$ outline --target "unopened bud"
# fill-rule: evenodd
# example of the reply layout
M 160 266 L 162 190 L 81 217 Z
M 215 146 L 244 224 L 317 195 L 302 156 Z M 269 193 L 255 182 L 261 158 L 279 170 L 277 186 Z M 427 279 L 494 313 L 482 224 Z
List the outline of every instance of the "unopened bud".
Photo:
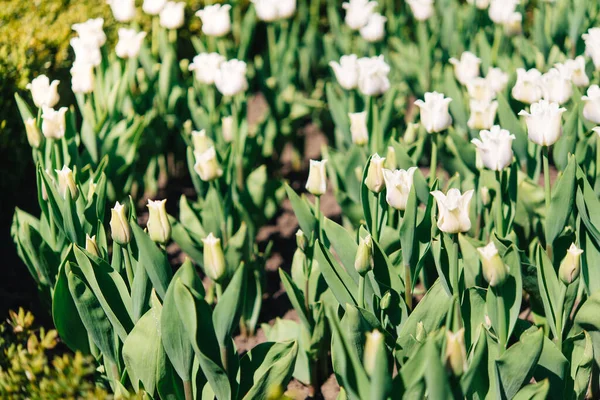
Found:
M 37 126 L 37 120 L 34 118 L 30 118 L 25 121 L 26 132 L 28 141 L 31 147 L 38 149 L 43 139 L 43 136 Z
M 350 122 L 350 130 L 353 143 L 359 146 L 367 145 L 369 140 L 369 135 L 367 125 L 367 113 L 368 112 L 364 111 L 359 113 L 350 113 L 348 114 Z
M 87 233 L 86 235 L 85 250 L 97 257 L 101 256 L 100 255 L 99 250 L 97 246 L 96 237 L 95 235 L 90 237 Z
M 405 143 L 407 144 L 411 144 L 412 143 L 416 140 L 418 131 L 420 124 L 418 123 L 409 123 L 406 130 L 403 138 Z
M 388 146 L 385 159 L 384 166 L 386 169 L 395 170 L 397 167 L 397 161 L 396 154 L 395 150 L 393 146 Z
M 356 166 L 358 167 L 355 167 L 354 172 L 357 180 L 360 182 L 362 178 L 363 172 L 363 168 L 360 167 L 360 166 Z
M 318 161 L 314 160 L 310 160 L 309 175 L 305 187 L 308 192 L 316 196 L 320 196 L 326 192 L 327 185 L 326 168 L 326 164 L 327 160 Z
M 448 330 L 446 332 L 446 350 L 445 355 L 446 365 L 457 377 L 463 374 L 467 367 L 466 350 L 464 340 L 464 328 L 462 328 L 455 333 Z
M 68 192 L 72 200 L 76 200 L 79 194 L 77 186 L 75 182 L 72 170 L 65 165 L 62 170 L 54 170 L 57 174 L 58 178 L 58 188 L 60 196 L 65 200 Z
M 366 341 L 364 350 L 363 363 L 365 370 L 369 376 L 372 376 L 378 363 L 386 362 L 384 338 L 383 334 L 377 330 L 372 330 L 374 331 L 366 333 Z
M 508 276 L 508 268 L 500 256 L 496 247 L 493 242 L 488 243 L 485 247 L 481 247 L 476 250 L 479 252 L 484 277 L 490 286 L 494 287 L 502 285 Z
M 232 116 L 226 116 L 228 117 L 223 117 L 221 121 L 222 123 L 222 134 L 223 138 L 226 143 L 230 143 L 233 141 L 234 137 L 234 120 Z
M 422 321 L 417 322 L 416 331 L 415 337 L 418 342 L 422 342 L 426 339 L 427 335 L 427 332 Z
M 306 238 L 302 230 L 300 229 L 299 228 L 295 235 L 296 239 L 296 243 L 298 248 L 303 251 L 305 250 L 306 246 Z
M 558 275 L 562 282 L 566 285 L 570 284 L 577 279 L 580 273 L 580 259 L 582 252 L 584 251 L 580 249 L 573 243 L 567 251 L 565 258 L 561 262 Z
M 388 309 L 391 303 L 391 296 L 392 298 L 390 291 L 387 291 L 381 299 L 380 304 L 381 309 L 384 310 Z
M 364 277 L 373 267 L 372 251 L 373 244 L 371 235 L 369 233 L 365 238 L 360 240 L 355 258 L 355 262 L 354 265 L 356 270 L 360 275 Z
M 226 264 L 224 254 L 221 245 L 221 240 L 210 233 L 206 238 L 202 239 L 204 246 L 204 272 L 211 280 L 217 283 L 221 283 L 226 274 Z
M 380 193 L 385 187 L 385 182 L 383 172 L 383 166 L 385 158 L 380 157 L 377 153 L 372 156 L 368 169 L 366 178 L 364 183 L 365 183 L 369 190 L 375 193 Z
M 148 200 L 149 218 L 147 223 L 147 227 L 150 238 L 155 242 L 164 244 L 170 240 L 171 234 L 171 227 L 165 207 L 166 203 L 166 200 L 160 200 L 156 201 Z
M 213 144 L 212 140 L 206 135 L 206 131 L 204 129 L 200 131 L 192 131 L 191 133 L 192 141 L 194 152 L 197 152 L 201 154 L 208 150 Z
M 131 236 L 131 229 L 126 215 L 125 206 L 116 201 L 115 207 L 111 209 L 111 218 L 110 223 L 111 233 L 113 241 L 122 246 L 126 245 L 130 242 Z
M 195 171 L 197 172 L 202 180 L 208 182 L 212 181 L 222 176 L 223 171 L 218 161 L 216 155 L 215 147 L 211 147 L 203 152 L 195 152 L 196 162 L 194 166 Z
M 491 202 L 490 191 L 489 193 L 489 188 L 485 186 L 484 186 L 480 188 L 480 192 L 482 203 L 484 206 L 488 206 Z

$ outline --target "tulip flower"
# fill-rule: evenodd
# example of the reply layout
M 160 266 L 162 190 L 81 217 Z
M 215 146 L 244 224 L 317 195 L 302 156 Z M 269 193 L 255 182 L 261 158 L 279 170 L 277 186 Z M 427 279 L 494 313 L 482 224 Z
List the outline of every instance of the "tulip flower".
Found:
M 468 93 L 471 99 L 489 103 L 495 96 L 495 92 L 490 82 L 487 78 L 477 77 L 467 82 L 466 86 Z
M 39 148 L 41 144 L 43 137 L 39 130 L 37 126 L 37 120 L 34 118 L 29 118 L 25 121 L 26 133 L 28 142 L 32 148 Z
M 482 271 L 485 279 L 491 287 L 494 287 L 502 285 L 508 276 L 508 268 L 498 253 L 495 243 L 491 242 L 484 247 L 477 248 L 482 265 Z
M 58 191 L 60 196 L 65 200 L 68 193 L 70 195 L 71 199 L 76 200 L 79 194 L 77 186 L 75 182 L 72 170 L 66 166 L 63 166 L 62 170 L 55 170 L 58 178 Z
M 562 133 L 562 114 L 567 110 L 564 108 L 560 108 L 557 103 L 551 103 L 545 100 L 542 100 L 537 103 L 532 104 L 530 114 L 524 110 L 520 111 L 519 115 L 524 116 L 528 130 L 528 136 L 531 141 L 541 146 L 550 146 L 558 141 Z
M 212 281 L 220 284 L 226 276 L 226 263 L 221 243 L 221 239 L 215 237 L 212 232 L 206 238 L 202 239 L 204 245 L 203 258 L 204 263 L 203 267 L 205 273 Z
M 212 181 L 222 176 L 223 171 L 217 159 L 216 152 L 214 147 L 210 147 L 210 148 L 203 152 L 195 152 L 196 164 L 195 162 L 194 168 L 202 180 L 208 182 Z
M 367 172 L 367 175 L 364 182 L 367 187 L 371 191 L 375 193 L 380 193 L 385 187 L 385 181 L 383 171 L 383 166 L 386 159 L 381 157 L 376 153 L 371 158 Z
M 217 89 L 225 96 L 233 96 L 243 92 L 248 89 L 248 84 L 246 76 L 247 67 L 245 62 L 234 59 L 222 63 L 214 78 Z
M 474 191 L 470 189 L 463 194 L 457 188 L 452 188 L 445 194 L 438 190 L 430 193 L 436 200 L 438 208 L 438 217 L 437 226 L 442 232 L 451 233 L 468 232 L 471 228 L 471 223 L 469 215 L 469 207 Z
M 71 75 L 71 85 L 73 93 L 82 93 L 84 94 L 93 92 L 95 83 L 94 66 L 90 64 L 75 62 L 72 67 L 70 71 Z
M 160 25 L 165 28 L 175 30 L 180 28 L 184 25 L 185 19 L 185 2 L 180 2 L 168 1 L 160 12 L 159 17 Z
M 388 146 L 387 148 L 384 165 L 385 168 L 393 170 L 396 169 L 397 165 L 397 161 L 396 152 L 393 146 Z
M 130 242 L 131 238 L 131 229 L 127 217 L 125 207 L 117 201 L 115 205 L 111 210 L 111 217 L 110 221 L 111 235 L 114 242 L 122 246 L 126 245 Z
M 503 24 L 509 20 L 512 15 L 516 10 L 516 6 L 519 4 L 520 0 L 491 0 L 488 13 L 490 18 L 494 23 L 499 24 Z
M 523 30 L 522 25 L 523 15 L 518 12 L 514 12 L 509 15 L 506 20 L 503 24 L 504 32 L 507 36 L 516 36 L 521 34 Z
M 470 100 L 470 117 L 467 123 L 468 127 L 475 130 L 490 129 L 494 124 L 498 107 L 498 102 L 486 100 L 481 101 L 477 100 Z
M 72 29 L 77 32 L 80 38 L 91 43 L 95 43 L 96 47 L 100 47 L 104 45 L 107 39 L 106 35 L 103 29 L 104 19 L 102 18 L 97 18 L 95 19 L 90 19 L 85 22 L 72 25 Z
M 129 22 L 135 18 L 136 12 L 135 4 L 135 0 L 107 0 L 107 4 L 109 4 L 111 8 L 114 18 L 119 22 Z
M 584 56 L 579 56 L 572 60 L 568 60 L 563 63 L 557 63 L 554 68 L 558 69 L 563 75 L 570 75 L 572 83 L 579 87 L 588 87 L 590 81 L 587 75 L 586 70 L 586 64 Z
M 369 376 L 373 376 L 376 372 L 377 365 L 383 362 L 387 362 L 384 358 L 386 357 L 385 348 L 385 339 L 383 334 L 378 330 L 376 329 L 371 332 L 367 332 L 363 356 L 363 364 L 365 370 Z
M 222 128 L 221 132 L 224 140 L 227 143 L 231 143 L 234 139 L 234 120 L 232 116 L 226 116 L 228 117 L 223 117 L 221 120 L 222 124 Z
M 374 13 L 370 15 L 368 23 L 360 29 L 360 35 L 368 42 L 372 43 L 382 41 L 385 35 L 385 25 L 387 18 L 378 13 Z
M 383 54 L 377 57 L 362 58 L 357 61 L 359 71 L 358 86 L 359 90 L 363 95 L 372 96 L 377 96 L 386 92 L 390 87 L 390 83 L 388 76 L 390 69 L 389 65 L 384 60 Z
M 573 242 L 567 251 L 566 257 L 562 261 L 559 268 L 558 275 L 562 282 L 566 285 L 573 283 L 580 273 L 580 259 L 581 255 L 584 251 L 576 246 Z
M 90 237 L 86 232 L 85 250 L 91 254 L 97 257 L 100 257 L 100 253 L 97 245 L 96 236 L 94 235 Z
M 373 268 L 373 248 L 372 237 L 368 234 L 364 239 L 360 239 L 355 259 L 354 265 L 355 269 L 362 278 Z
M 306 241 L 307 243 L 306 237 L 301 229 L 298 229 L 295 234 L 296 244 L 298 248 L 299 249 L 303 251 L 306 249 Z
M 600 70 L 600 28 L 590 28 L 587 33 L 582 35 L 584 41 L 586 46 L 585 52 L 587 56 L 591 57 L 594 64 L 596 71 Z
M 57 104 L 60 98 L 58 92 L 58 86 L 60 82 L 57 80 L 50 82 L 49 78 L 44 75 L 40 75 L 29 83 L 26 87 L 31 93 L 35 106 L 39 108 L 47 107 L 52 108 Z
M 192 137 L 192 141 L 194 152 L 203 153 L 211 147 L 215 146 L 212 141 L 206 134 L 206 130 L 202 129 L 201 131 L 192 131 L 191 135 Z
M 522 68 L 517 68 L 517 80 L 512 90 L 512 96 L 517 100 L 527 104 L 532 104 L 538 101 L 542 98 L 543 94 L 542 88 L 540 86 L 542 74 L 536 69 L 531 69 L 527 71 Z
M 476 147 L 484 166 L 489 169 L 495 171 L 500 171 L 509 166 L 512 162 L 513 156 L 512 143 L 515 138 L 508 130 L 502 129 L 497 125 L 488 130 L 481 130 L 480 135 L 481 139 L 474 139 L 471 141 Z
M 587 95 L 582 97 L 582 99 L 584 102 L 583 115 L 585 119 L 596 124 L 600 124 L 600 87 L 597 85 L 592 85 L 587 91 Z
M 460 328 L 457 332 L 452 332 L 447 329 L 446 333 L 445 362 L 448 369 L 453 372 L 455 376 L 461 376 L 467 368 L 467 362 L 466 349 L 464 339 L 464 328 Z
M 459 82 L 465 85 L 470 81 L 475 78 L 479 76 L 480 71 L 481 59 L 476 56 L 470 52 L 463 52 L 460 59 L 450 58 L 449 62 L 454 66 L 454 72 L 456 77 Z
M 228 34 L 231 30 L 231 24 L 230 11 L 231 7 L 228 3 L 224 5 L 216 4 L 214 5 L 207 6 L 203 9 L 198 11 L 196 14 L 202 21 L 202 29 L 203 33 L 209 36 L 221 37 Z
M 146 14 L 153 15 L 159 15 L 165 6 L 167 2 L 167 0 L 144 0 L 142 7 L 142 9 Z
M 489 68 L 487 74 L 485 78 L 492 89 L 496 94 L 502 92 L 506 88 L 509 78 L 508 74 L 504 73 L 500 68 Z
M 338 82 L 343 88 L 347 90 L 351 90 L 356 88 L 358 84 L 359 73 L 358 64 L 358 59 L 356 55 L 352 54 L 353 55 L 348 55 L 342 56 L 339 63 L 332 61 L 329 64 L 333 70 L 335 74 L 336 78 Z
M 65 115 L 68 109 L 65 107 L 61 107 L 58 111 L 48 107 L 43 107 L 42 111 L 42 132 L 44 136 L 49 139 L 61 139 L 64 135 L 66 130 L 66 126 Z
M 444 130 L 451 126 L 452 122 L 452 118 L 448 109 L 452 98 L 445 98 L 444 94 L 436 92 L 431 93 L 427 92 L 424 96 L 424 100 L 417 100 L 414 104 L 420 108 L 420 117 L 422 125 L 423 125 L 428 133 L 436 133 Z
M 383 174 L 385 182 L 386 192 L 386 201 L 391 207 L 397 210 L 405 210 L 410 192 L 413 185 L 413 180 L 414 174 L 418 167 L 412 167 L 407 170 L 398 169 L 394 170 L 387 169 L 383 169 Z
M 357 145 L 361 146 L 367 144 L 369 140 L 369 135 L 367 125 L 367 111 L 356 113 L 350 113 L 348 114 L 350 121 L 350 130 L 352 137 L 352 142 Z
M 327 185 L 326 168 L 326 164 L 327 160 L 318 161 L 314 160 L 310 160 L 309 173 L 305 188 L 310 193 L 316 196 L 322 196 L 326 191 Z
M 163 244 L 168 242 L 171 236 L 171 227 L 166 210 L 166 200 L 159 200 L 155 201 L 149 200 L 147 206 L 149 210 L 149 215 L 147 224 L 147 228 L 150 238 L 155 242 Z
M 540 83 L 542 90 L 543 98 L 551 102 L 557 103 L 561 105 L 567 102 L 571 97 L 573 93 L 573 88 L 571 80 L 571 72 L 565 69 L 563 69 L 561 73 L 557 68 L 551 68 L 546 74 L 542 75 Z
M 215 78 L 222 63 L 226 61 L 225 57 L 217 53 L 201 53 L 193 58 L 193 62 L 188 66 L 189 70 L 194 72 L 195 78 L 200 82 L 206 84 L 214 84 Z
M 361 0 L 351 0 L 342 4 L 342 7 L 346 10 L 345 23 L 353 30 L 358 30 L 367 25 L 370 17 L 377 5 L 377 1 Z
M 415 19 L 419 21 L 425 21 L 429 19 L 435 13 L 434 6 L 434 0 L 406 0 L 406 2 L 409 6 L 412 12 Z
M 143 41 L 146 36 L 146 32 L 137 32 L 135 29 L 121 28 L 118 31 L 119 40 L 116 46 L 115 51 L 118 57 L 125 59 L 137 57 L 140 51 Z
M 274 22 L 272 21 L 287 19 L 293 16 L 296 10 L 296 0 L 251 0 L 255 7 L 257 17 L 261 20 L 267 22 Z
M 478 9 L 483 10 L 487 9 L 488 8 L 490 4 L 490 0 L 467 0 L 467 3 L 471 4 L 477 7 Z
M 95 40 L 80 38 L 82 37 L 75 37 L 70 40 L 70 44 L 73 49 L 75 56 L 75 63 L 90 64 L 94 66 L 99 66 L 102 60 L 102 55 L 100 49 L 97 44 Z

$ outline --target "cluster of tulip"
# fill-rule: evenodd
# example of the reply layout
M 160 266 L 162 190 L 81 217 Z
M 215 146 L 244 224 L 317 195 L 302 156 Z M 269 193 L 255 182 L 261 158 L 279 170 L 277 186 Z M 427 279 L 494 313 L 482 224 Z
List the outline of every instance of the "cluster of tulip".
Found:
M 20 255 L 50 305 L 59 336 L 70 348 L 94 355 L 115 394 L 144 391 L 151 398 L 286 398 L 285 388 L 292 377 L 309 387 L 313 397 L 333 371 L 343 398 L 381 400 L 404 397 L 581 398 L 600 394 L 597 379 L 600 363 L 600 230 L 600 126 L 600 28 L 593 27 L 600 5 L 584 1 L 426 0 L 388 1 L 272 0 L 234 1 L 209 5 L 197 11 L 203 33 L 191 39 L 194 55 L 184 60 L 178 30 L 185 25 L 185 4 L 162 0 L 144 0 L 142 10 L 154 20 L 148 35 L 134 21 L 138 12 L 134 0 L 109 0 L 114 19 L 123 25 L 112 53 L 100 18 L 74 25 L 72 87 L 78 108 L 58 108 L 58 82 L 40 74 L 29 86 L 38 117 L 22 97 L 16 96 L 36 165 L 40 218 L 16 209 L 12 233 Z M 300 223 L 291 268 L 278 274 L 299 320 L 280 319 L 261 326 L 267 340 L 240 357 L 232 339 L 237 331 L 252 336 L 259 326 L 264 291 L 264 269 L 273 244 L 260 248 L 256 241 L 258 230 L 277 215 L 286 194 Z M 305 187 L 314 202 L 282 181 L 279 158 L 287 146 L 299 160 L 304 137 L 297 132 L 310 118 L 323 129 L 330 145 L 321 149 L 322 161 L 311 160 Z M 172 160 L 186 164 L 197 197 L 180 197 L 177 216 L 167 215 L 166 200 L 148 200 L 146 229 L 139 226 L 136 204 L 143 194 L 153 198 Z M 250 91 L 259 91 L 267 108 L 254 122 L 249 119 Z M 174 273 L 166 251 L 172 241 L 190 258 Z M 342 211 L 338 220 L 325 217 L 320 199 L 333 193 Z M 117 202 L 108 216 L 107 202 Z M 194 265 L 208 278 L 203 282 Z

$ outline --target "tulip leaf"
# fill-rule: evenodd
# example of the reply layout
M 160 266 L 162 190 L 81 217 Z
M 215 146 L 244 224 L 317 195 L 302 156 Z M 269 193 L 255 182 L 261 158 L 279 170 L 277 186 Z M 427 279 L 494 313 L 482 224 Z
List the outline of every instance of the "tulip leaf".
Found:
M 285 184 L 286 192 L 290 201 L 295 214 L 298 220 L 298 222 L 302 231 L 305 232 L 305 235 L 309 235 L 315 228 L 316 224 L 316 220 L 309 206 L 306 202 L 307 201 L 305 197 L 302 198 L 296 194 L 296 192 L 287 184 Z
M 332 246 L 339 258 L 346 271 L 357 285 L 360 278 L 354 267 L 354 261 L 358 246 L 355 240 L 349 232 L 340 225 L 333 221 L 327 218 L 323 218 L 323 228 Z
M 512 110 L 506 98 L 502 93 L 497 93 L 497 100 L 499 104 L 498 109 L 498 116 L 501 128 L 507 129 L 510 133 L 515 135 L 515 141 L 513 147 L 521 165 L 525 163 L 527 159 L 528 136 L 527 132 L 517 117 Z
M 541 296 L 543 303 L 546 318 L 553 333 L 554 337 L 558 337 L 558 330 L 564 328 L 556 325 L 556 321 L 558 314 L 563 312 L 559 308 L 559 297 L 561 292 L 561 288 L 564 284 L 560 282 L 552 263 L 545 252 L 539 244 L 535 251 L 535 257 L 538 273 L 538 282 Z
M 218 299 L 217 305 L 214 309 L 212 317 L 216 336 L 221 347 L 228 346 L 231 344 L 231 337 L 233 329 L 237 326 L 241 312 L 241 307 L 246 296 L 246 279 L 245 272 L 247 268 L 244 263 L 241 263 L 223 293 L 222 297 Z
M 307 331 L 311 331 L 311 325 L 308 318 L 304 305 L 305 305 L 305 299 L 304 295 L 296 285 L 288 274 L 284 270 L 280 268 L 279 271 L 279 275 L 283 286 L 293 307 L 297 312 L 301 322 L 303 323 Z
M 454 398 L 448 379 L 448 374 L 441 361 L 440 356 L 440 350 L 433 339 L 429 339 L 425 345 L 425 362 L 424 377 L 430 398 L 441 399 L 447 399 L 449 400 Z
M 515 394 L 513 400 L 542 400 L 547 399 L 550 388 L 549 382 L 547 380 L 543 380 L 543 381 L 531 384 L 525 386 Z
M 546 218 L 546 240 L 548 244 L 552 245 L 557 237 L 564 229 L 569 217 L 573 210 L 573 205 L 576 193 L 575 189 L 576 179 L 577 163 L 574 156 L 570 156 L 567 167 L 554 184 L 551 198 L 550 209 Z
M 145 268 L 152 284 L 160 298 L 164 299 L 165 294 L 172 277 L 172 271 L 171 266 L 166 255 L 137 224 L 133 223 L 131 227 L 138 250 L 138 255 L 137 262 Z
M 354 294 L 358 293 L 358 286 L 342 266 L 340 266 L 328 250 L 323 245 L 320 241 L 315 241 L 314 254 L 315 259 L 319 264 L 320 270 L 331 291 L 342 307 L 345 307 L 346 304 L 358 304 L 354 298 Z

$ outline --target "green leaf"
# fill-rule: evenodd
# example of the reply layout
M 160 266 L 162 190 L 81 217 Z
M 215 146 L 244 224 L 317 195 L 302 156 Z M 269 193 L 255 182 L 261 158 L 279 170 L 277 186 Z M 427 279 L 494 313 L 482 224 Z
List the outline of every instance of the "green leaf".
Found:
M 576 180 L 576 173 L 577 163 L 574 156 L 570 155 L 567 167 L 554 184 L 549 211 L 546 220 L 546 242 L 552 245 L 557 237 L 564 229 L 573 210 L 573 206 L 576 192 L 575 188 Z
M 551 261 L 546 253 L 538 243 L 536 250 L 535 257 L 538 273 L 538 283 L 543 303 L 546 318 L 548 321 L 554 337 L 558 337 L 558 330 L 563 328 L 556 326 L 556 321 L 559 311 L 559 297 L 561 292 L 561 288 L 564 284 L 558 280 L 558 278 Z
M 319 263 L 319 267 L 322 274 L 333 294 L 343 308 L 347 304 L 351 304 L 356 305 L 357 303 L 354 298 L 354 294 L 358 292 L 358 286 L 346 271 L 337 262 L 320 241 L 315 241 L 314 254 L 315 260 Z
M 311 329 L 311 325 L 308 318 L 304 305 L 305 305 L 305 298 L 303 293 L 296 285 L 288 274 L 284 270 L 280 268 L 279 270 L 279 274 L 281 281 L 293 307 L 296 311 L 300 319 L 308 331 L 312 330 Z
M 316 220 L 308 204 L 306 198 L 298 196 L 294 190 L 287 184 L 285 184 L 285 189 L 301 229 L 306 235 L 310 235 L 310 234 L 315 228 L 316 224 Z
M 246 288 L 245 274 L 246 268 L 243 262 L 238 268 L 233 277 L 224 291 L 222 296 L 214 309 L 212 317 L 216 336 L 220 346 L 223 347 L 231 343 L 231 337 L 233 329 L 237 326 L 241 311 L 241 306 L 245 297 Z
M 528 137 L 527 132 L 517 117 L 512 110 L 507 100 L 502 93 L 497 93 L 497 100 L 499 104 L 498 111 L 498 116 L 500 124 L 503 128 L 508 130 L 512 134 L 514 134 L 516 138 L 513 148 L 522 166 L 527 160 L 527 155 Z
M 166 292 L 172 277 L 172 270 L 166 254 L 160 249 L 157 246 L 143 230 L 136 224 L 131 224 L 131 228 L 134 235 L 135 241 L 138 248 L 138 257 L 137 262 L 144 266 L 153 286 L 160 298 L 164 299 Z

